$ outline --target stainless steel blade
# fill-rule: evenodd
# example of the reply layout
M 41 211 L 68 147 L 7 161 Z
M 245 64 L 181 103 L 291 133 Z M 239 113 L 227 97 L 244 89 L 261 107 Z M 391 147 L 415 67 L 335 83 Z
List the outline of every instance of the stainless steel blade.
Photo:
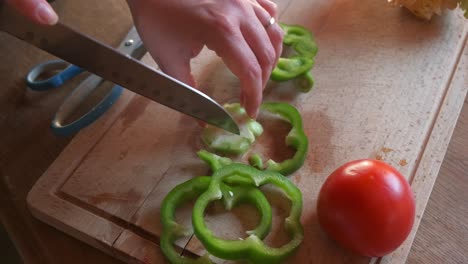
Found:
M 47 26 L 37 25 L 31 22 L 6 5 L 0 3 L 0 29 L 45 51 L 62 59 L 85 69 L 105 79 L 120 85 L 132 91 L 173 109 L 236 134 L 239 134 L 239 129 L 236 123 L 223 107 L 206 95 L 195 89 L 159 71 L 153 69 L 128 55 L 125 55 L 110 47 L 76 31 L 60 23 L 54 26 Z

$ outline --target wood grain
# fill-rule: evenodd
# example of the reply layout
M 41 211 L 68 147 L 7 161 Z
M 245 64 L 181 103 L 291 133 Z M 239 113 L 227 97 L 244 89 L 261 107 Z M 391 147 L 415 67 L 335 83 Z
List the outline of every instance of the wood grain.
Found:
M 468 263 L 468 257 L 467 253 L 468 245 L 468 223 L 466 220 L 468 217 L 468 194 L 466 191 L 468 187 L 468 180 L 467 176 L 468 164 L 468 98 L 465 98 L 465 102 L 446 155 L 428 203 L 427 208 L 422 216 L 419 229 L 414 239 L 413 246 L 408 258 L 408 263 Z M 430 241 L 430 246 L 428 249 L 428 241 Z
M 158 230 L 158 221 L 154 221 L 158 216 L 158 208 L 160 200 L 170 187 L 176 184 L 180 181 L 198 174 L 205 169 L 194 157 L 194 149 L 187 150 L 186 145 L 199 146 L 193 143 L 196 138 L 194 135 L 189 136 L 182 132 L 176 134 L 176 141 L 180 143 L 175 146 L 171 146 L 175 141 L 160 143 L 162 150 L 169 150 L 165 153 L 170 157 L 180 157 L 184 162 L 179 163 L 177 162 L 170 165 L 164 164 L 159 168 L 154 169 L 153 167 L 145 169 L 155 172 L 156 176 L 146 174 L 143 168 L 143 179 L 152 183 L 159 182 L 151 187 L 138 184 L 134 186 L 125 186 L 132 185 L 136 180 L 140 169 L 141 173 L 140 159 L 143 158 L 143 163 L 152 163 L 155 159 L 146 157 L 147 152 L 154 155 L 152 148 L 143 143 L 149 141 L 141 138 L 137 139 L 134 143 L 140 144 L 138 148 L 131 148 L 132 144 L 127 140 L 136 140 L 130 136 L 133 135 L 140 136 L 145 134 L 138 131 L 145 124 L 144 120 L 151 122 L 154 119 L 166 116 L 158 114 L 155 109 L 148 106 L 142 111 L 140 105 L 142 103 L 141 98 L 135 98 L 121 113 L 127 118 L 118 118 L 106 132 L 111 134 L 115 137 L 117 137 L 121 140 L 108 140 L 104 142 L 99 142 L 89 154 L 98 159 L 100 163 L 94 163 L 96 170 L 92 171 L 93 162 L 85 159 L 86 166 L 78 168 L 81 174 L 74 174 L 64 182 L 67 187 L 65 191 L 60 189 L 52 194 L 59 194 L 58 197 L 72 200 L 74 204 L 77 204 L 104 219 L 109 219 L 115 224 L 119 226 L 125 225 L 126 230 L 121 233 L 114 245 L 115 249 L 111 253 L 120 258 L 134 262 L 157 262 L 161 260 L 161 255 L 155 250 L 145 248 L 145 245 L 151 248 L 156 246 Z M 327 137 L 328 132 L 336 132 L 335 128 L 335 124 L 340 121 L 344 123 L 344 120 L 331 119 L 327 115 L 329 109 L 313 114 L 310 120 L 315 122 L 320 121 L 319 123 L 324 127 L 324 131 L 314 131 L 317 139 L 313 146 L 315 153 L 323 153 L 322 158 L 318 155 L 314 155 L 309 161 L 308 165 L 310 170 L 315 174 L 325 174 L 334 166 L 324 161 L 330 158 L 341 157 L 352 154 L 352 150 L 340 152 L 330 151 L 326 146 L 328 144 L 336 143 L 337 134 Z M 235 98 L 236 92 L 237 81 L 222 66 L 221 62 L 211 54 L 207 53 L 208 58 L 210 58 L 209 62 L 204 64 L 203 60 L 193 63 L 198 63 L 198 65 L 205 65 L 213 67 L 201 67 L 197 68 L 200 83 L 205 83 L 204 87 L 214 96 L 218 98 Z M 337 1 L 332 3 L 318 1 L 323 13 L 320 12 L 320 8 L 314 9 L 314 16 L 307 21 L 302 18 L 298 17 L 291 18 L 291 21 L 305 21 L 312 28 L 316 29 L 319 40 L 326 40 L 327 38 L 321 36 L 327 29 L 328 22 L 322 23 L 324 21 L 332 21 L 333 28 L 342 27 L 347 27 L 349 20 L 354 19 L 352 15 L 346 19 L 342 20 L 343 24 L 336 22 L 338 15 L 332 16 L 326 12 L 332 12 L 329 10 L 341 10 L 338 14 L 348 7 L 345 1 Z M 169 128 L 186 131 L 194 131 L 198 132 L 196 127 L 186 119 L 181 117 L 173 119 L 173 121 L 162 118 L 160 125 L 173 125 Z M 113 152 L 105 149 L 112 146 L 113 150 L 123 150 L 130 145 L 130 148 L 125 157 L 124 165 L 136 167 L 135 172 L 128 167 L 123 168 L 124 171 L 120 174 L 118 170 L 110 170 L 105 166 L 110 166 L 120 161 L 117 157 L 121 152 Z M 386 145 L 383 147 L 379 146 L 374 149 L 375 153 L 369 153 L 370 156 L 380 157 L 386 160 L 393 155 L 395 161 L 399 164 L 402 159 L 398 159 L 394 152 L 398 149 L 390 145 Z M 87 186 L 86 184 L 92 182 L 92 175 L 100 175 L 101 171 L 107 177 L 111 177 L 117 174 L 122 181 L 117 182 L 121 184 L 115 184 L 107 179 L 99 179 L 99 184 Z M 78 136 L 64 152 L 65 154 L 70 147 L 70 149 L 81 147 L 80 144 L 95 137 L 97 133 L 92 131 L 88 133 L 89 138 L 85 139 Z M 332 81 L 327 80 L 330 82 L 325 86 L 318 86 L 321 90 L 314 91 L 314 96 L 322 96 L 321 99 L 326 98 L 326 89 L 330 90 Z M 302 10 L 311 10 L 314 8 L 300 8 L 288 2 L 280 2 L 284 7 L 293 8 L 288 10 L 294 10 L 302 15 Z M 336 64 L 338 60 L 334 62 L 329 62 L 328 68 L 322 69 L 318 66 L 314 72 L 318 80 L 319 76 L 315 71 L 321 71 L 321 76 L 332 71 L 331 65 Z M 341 252 L 336 258 L 341 261 L 343 256 L 345 261 L 356 261 L 356 256 L 349 255 L 345 252 Z M 449 89 L 434 96 L 435 100 L 449 97 L 447 97 Z M 300 264 L 306 260 L 324 260 L 328 258 L 321 259 L 317 256 L 301 258 Z M 351 83 L 347 86 L 354 88 L 370 80 L 365 78 L 362 82 Z M 344 105 L 353 112 L 360 112 L 359 106 L 349 105 Z M 146 198 L 141 198 L 141 194 L 135 195 L 130 191 L 132 188 L 147 195 Z M 432 116 L 432 121 L 438 120 L 437 106 Z M 299 100 L 295 97 L 288 96 L 286 99 L 304 103 L 304 101 Z M 419 22 L 413 21 L 411 17 L 404 17 L 404 19 L 409 19 L 415 28 Z M 420 102 L 431 104 L 433 102 L 425 98 L 420 98 Z M 123 119 L 127 120 L 128 128 L 123 132 Z M 401 165 L 401 167 L 410 166 L 415 166 L 408 158 L 406 165 Z M 321 57 L 323 62 L 331 56 L 326 53 Z M 331 250 L 337 250 L 333 244 L 325 246 Z M 316 104 L 316 101 L 308 100 L 310 98 L 305 98 L 309 104 Z M 307 175 L 299 175 L 294 178 L 299 181 L 299 178 L 307 177 Z M 384 80 L 396 86 L 396 83 L 392 83 L 390 77 Z M 340 91 L 343 95 L 347 95 L 345 92 L 333 87 L 334 91 Z M 365 8 L 359 11 L 361 14 L 369 11 Z M 334 117 L 341 114 L 341 110 L 333 114 Z M 322 19 L 311 23 L 317 16 Z M 126 224 L 126 219 L 132 220 L 130 225 Z M 57 260 L 61 257 L 55 256 L 49 259 Z M 444 81 L 441 81 L 431 86 L 433 88 Z M 72 233 L 76 237 L 82 236 L 83 234 Z M 402 16 L 398 11 L 392 15 L 398 16 Z M 152 127 L 149 134 L 155 130 L 160 131 L 156 128 Z M 96 226 L 101 226 L 96 221 L 96 225 L 92 230 L 97 230 Z M 348 39 L 350 35 L 344 35 L 342 39 Z M 387 111 L 392 108 L 387 105 L 384 109 Z M 326 83 L 327 79 L 323 78 L 320 83 Z M 413 127 L 404 127 L 409 130 L 415 129 L 413 124 Z M 352 50 L 352 52 L 359 54 L 360 50 Z M 447 77 L 445 81 L 448 83 L 452 77 Z M 219 85 L 224 85 L 225 89 L 219 89 Z M 439 21 L 438 23 L 451 23 L 446 21 Z M 275 85 L 271 85 L 270 91 L 276 87 Z M 337 141 L 341 145 L 344 138 Z M 461 76 L 460 80 L 466 80 L 466 77 Z M 95 150 L 105 151 L 103 153 L 95 152 Z M 128 177 L 127 173 L 132 174 L 133 178 Z M 358 77 L 361 78 L 364 74 L 364 69 L 362 69 L 363 73 Z M 287 14 L 287 10 L 283 9 L 283 14 Z M 347 125 L 341 125 L 341 128 L 347 128 Z M 442 104 L 438 109 L 445 109 Z M 447 122 L 454 124 L 454 119 Z M 355 31 L 348 34 L 352 35 L 357 33 Z M 388 69 L 383 69 L 377 72 L 383 72 Z M 332 41 L 324 43 L 332 45 Z M 116 218 L 108 218 L 115 214 Z M 131 247 L 134 243 L 139 247 Z M 340 45 L 336 50 L 343 49 Z M 359 59 L 368 59 L 365 57 L 359 57 Z M 356 94 L 354 98 L 359 97 L 360 94 Z M 42 131 L 46 131 L 46 126 L 44 126 Z M 76 183 L 77 189 L 72 188 Z M 371 136 L 372 140 L 378 136 Z M 132 113 L 141 113 L 135 114 L 132 119 Z M 163 160 L 167 160 L 167 157 L 162 157 Z M 355 25 L 354 30 L 360 26 Z M 448 140 L 442 135 L 443 140 Z M 137 237 L 134 232 L 139 232 Z M 408 34 L 405 38 L 411 38 Z M 272 98 L 275 95 L 270 92 Z M 337 94 L 330 92 L 329 95 Z M 414 113 L 415 116 L 421 113 Z M 371 118 L 370 123 L 375 119 Z M 79 142 L 73 145 L 74 141 Z M 378 46 L 374 48 L 378 51 Z M 419 57 L 424 57 L 422 53 Z M 391 137 L 391 140 L 386 142 L 393 142 Z M 108 158 L 107 154 L 112 154 Z M 162 175 L 157 172 L 162 171 Z M 447 59 L 444 63 L 451 60 Z M 452 102 L 450 105 L 457 104 Z M 18 161 L 25 160 L 20 158 Z M 74 217 L 67 216 L 69 219 Z M 324 103 L 318 106 L 324 106 Z M 54 110 L 50 108 L 51 113 Z M 133 211 L 134 215 L 130 216 Z M 331 33 L 328 37 L 332 37 Z M 377 55 L 377 59 L 381 58 Z M 317 230 L 313 232 L 321 232 Z M 309 239 L 306 243 L 310 243 Z M 329 54 L 333 52 L 328 51 Z

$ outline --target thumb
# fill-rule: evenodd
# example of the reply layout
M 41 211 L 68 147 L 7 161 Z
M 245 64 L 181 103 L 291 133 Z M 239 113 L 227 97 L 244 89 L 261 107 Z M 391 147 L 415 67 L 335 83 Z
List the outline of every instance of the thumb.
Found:
M 6 0 L 6 3 L 14 8 L 23 15 L 27 17 L 34 22 L 38 24 L 51 25 L 55 25 L 58 21 L 58 16 L 46 0 Z

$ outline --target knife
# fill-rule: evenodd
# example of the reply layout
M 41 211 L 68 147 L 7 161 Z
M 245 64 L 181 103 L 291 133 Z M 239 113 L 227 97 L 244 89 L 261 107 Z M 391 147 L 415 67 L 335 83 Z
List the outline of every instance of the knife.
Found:
M 211 98 L 196 89 L 191 87 L 164 73 L 153 69 L 138 60 L 119 52 L 115 49 L 77 31 L 59 22 L 56 26 L 45 26 L 36 24 L 19 14 L 13 9 L 0 1 L 0 30 L 8 33 L 70 63 L 78 66 L 107 80 L 168 107 L 198 119 L 236 134 L 239 134 L 239 128 L 228 112 L 224 108 Z

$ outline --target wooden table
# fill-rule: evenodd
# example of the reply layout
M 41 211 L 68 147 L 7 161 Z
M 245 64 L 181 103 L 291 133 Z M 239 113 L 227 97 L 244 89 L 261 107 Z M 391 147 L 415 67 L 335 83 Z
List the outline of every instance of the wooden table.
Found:
M 26 206 L 25 198 L 32 186 L 68 143 L 70 138 L 59 138 L 51 134 L 49 127 L 49 120 L 64 97 L 77 82 L 71 83 L 64 89 L 43 94 L 27 92 L 21 80 L 31 66 L 50 57 L 8 36 L 0 34 L 0 48 L 3 63 L 0 67 L 1 79 L 5 85 L 0 91 L 0 140 L 2 148 L 0 152 L 0 186 L 2 222 L 10 233 L 26 263 L 82 263 L 86 261 L 94 263 L 114 263 L 118 261 L 32 218 Z M 466 143 L 468 143 L 468 108 L 465 106 L 441 171 L 440 175 L 408 261 L 418 263 L 438 263 L 442 260 L 458 263 L 466 262 L 467 234 L 467 223 L 458 219 L 465 219 L 467 215 L 466 205 L 467 195 L 464 191 L 468 183 L 464 174 L 468 168 Z M 116 44 L 120 38 L 124 36 L 131 22 L 124 4 L 109 0 L 96 2 L 87 0 L 79 3 L 67 2 L 57 3 L 56 7 L 63 20 L 96 37 L 110 44 Z M 428 250 L 424 243 L 435 240 L 434 249 Z

